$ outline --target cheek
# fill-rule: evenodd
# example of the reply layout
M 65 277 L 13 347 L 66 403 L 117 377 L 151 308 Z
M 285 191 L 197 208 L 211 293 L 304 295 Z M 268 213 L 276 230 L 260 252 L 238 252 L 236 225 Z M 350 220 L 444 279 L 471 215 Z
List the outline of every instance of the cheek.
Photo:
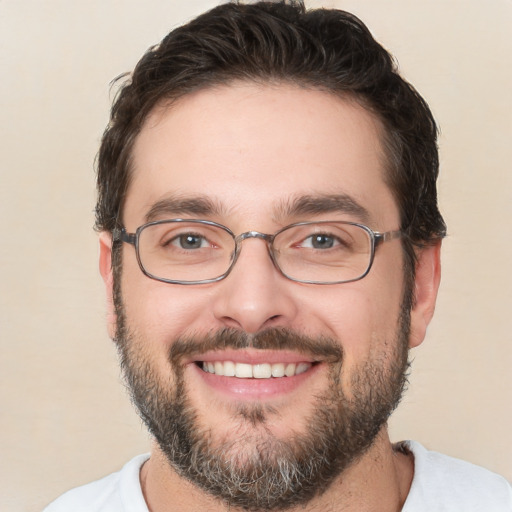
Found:
M 392 315 L 383 313 L 377 302 L 371 297 L 359 290 L 344 292 L 343 297 L 331 300 L 326 297 L 316 307 L 320 306 L 318 316 L 324 331 L 327 327 L 342 345 L 345 352 L 346 361 L 364 359 L 371 349 L 377 333 L 389 330 L 387 324 Z
M 304 307 L 304 311 L 314 312 L 309 323 L 316 323 L 316 332 L 335 337 L 343 347 L 345 358 L 345 368 L 348 370 L 380 355 L 387 357 L 386 353 L 391 352 L 396 342 L 400 316 L 403 284 L 402 274 L 400 268 L 398 272 L 374 273 L 357 282 L 345 284 L 336 289 L 322 291 Z
M 178 336 L 208 330 L 208 303 L 210 299 L 209 290 L 198 286 L 189 287 L 164 283 L 149 278 L 143 274 L 134 258 L 126 258 L 124 264 L 121 285 L 122 298 L 127 320 L 128 327 L 146 342 L 154 347 L 160 345 L 166 347 Z

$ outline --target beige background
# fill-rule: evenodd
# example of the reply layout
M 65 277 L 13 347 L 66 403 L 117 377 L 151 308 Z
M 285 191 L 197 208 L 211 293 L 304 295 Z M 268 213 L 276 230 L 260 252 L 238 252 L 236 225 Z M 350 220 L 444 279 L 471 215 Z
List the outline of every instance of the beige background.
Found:
M 110 103 L 109 80 L 132 67 L 145 49 L 163 37 L 170 28 L 217 3 L 213 1 L 129 0 L 1 0 L 0 5 L 0 217 L 3 221 L 0 248 L 0 405 L 0 510 L 17 512 L 36 511 L 66 489 L 116 470 L 130 457 L 147 449 L 147 437 L 131 407 L 119 376 L 114 348 L 106 335 L 102 286 L 97 271 L 97 241 L 93 230 L 94 183 L 93 162 Z M 451 233 L 444 245 L 444 274 L 436 316 L 424 345 L 416 350 L 410 391 L 392 421 L 393 439 L 416 438 L 428 447 L 484 465 L 512 479 L 512 284 L 511 273 L 512 251 L 512 65 L 512 2 L 508 0 L 345 0 L 322 3 L 352 10 L 368 24 L 379 40 L 397 56 L 404 74 L 415 84 L 430 103 L 442 129 L 440 200 Z

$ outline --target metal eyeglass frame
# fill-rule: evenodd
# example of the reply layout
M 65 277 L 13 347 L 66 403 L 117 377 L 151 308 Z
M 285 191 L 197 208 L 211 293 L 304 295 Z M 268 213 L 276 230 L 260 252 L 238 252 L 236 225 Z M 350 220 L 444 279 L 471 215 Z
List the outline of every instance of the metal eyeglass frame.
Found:
M 250 238 L 258 238 L 267 242 L 268 252 L 275 267 L 283 276 L 292 281 L 301 283 L 322 285 L 341 284 L 361 280 L 368 274 L 373 264 L 376 248 L 383 243 L 403 236 L 403 231 L 399 230 L 383 232 L 377 232 L 363 224 L 345 221 L 308 221 L 295 223 L 285 226 L 272 235 L 254 231 L 250 231 L 235 235 L 230 229 L 223 225 L 212 221 L 197 219 L 188 219 L 176 218 L 149 222 L 138 227 L 135 233 L 128 233 L 125 228 L 114 228 L 112 235 L 114 242 L 124 242 L 134 246 L 138 263 L 141 270 L 147 277 L 164 283 L 185 285 L 206 284 L 215 282 L 225 279 L 234 268 L 241 250 L 241 242 Z M 335 223 L 356 226 L 364 230 L 369 236 L 371 242 L 369 263 L 364 273 L 358 277 L 354 279 L 331 282 L 301 280 L 290 277 L 281 269 L 274 255 L 273 241 L 280 233 L 293 227 L 316 224 L 330 224 Z M 171 280 L 156 276 L 147 271 L 141 261 L 139 249 L 139 238 L 142 231 L 149 226 L 168 223 L 179 223 L 181 222 L 194 223 L 217 227 L 222 229 L 231 235 L 235 243 L 235 251 L 230 265 L 226 272 L 221 275 L 211 279 L 192 281 Z

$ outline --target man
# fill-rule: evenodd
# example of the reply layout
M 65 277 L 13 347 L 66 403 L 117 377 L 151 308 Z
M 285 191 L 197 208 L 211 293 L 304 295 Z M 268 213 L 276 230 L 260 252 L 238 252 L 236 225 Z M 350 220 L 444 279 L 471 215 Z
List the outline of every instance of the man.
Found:
M 100 233 L 100 268 L 110 300 L 109 327 L 135 404 L 155 440 L 150 456 L 137 457 L 116 474 L 65 494 L 46 511 L 94 511 L 299 510 L 357 511 L 512 510 L 512 491 L 506 480 L 483 469 L 426 450 L 416 442 L 391 444 L 385 422 L 399 402 L 408 371 L 408 349 L 421 343 L 433 314 L 440 277 L 439 251 L 446 227 L 436 205 L 438 162 L 435 121 L 422 97 L 396 73 L 391 58 L 356 17 L 340 11 L 311 10 L 295 3 L 260 3 L 251 5 L 224 4 L 175 30 L 143 57 L 118 96 L 99 151 L 97 225 Z

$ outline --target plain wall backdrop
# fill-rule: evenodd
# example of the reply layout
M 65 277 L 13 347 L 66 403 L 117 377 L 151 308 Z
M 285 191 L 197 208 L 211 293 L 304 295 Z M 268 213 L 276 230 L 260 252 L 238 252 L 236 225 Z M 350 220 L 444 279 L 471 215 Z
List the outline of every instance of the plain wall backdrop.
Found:
M 97 270 L 97 237 L 92 228 L 95 197 L 93 163 L 112 97 L 108 83 L 120 73 L 131 70 L 143 52 L 175 26 L 218 3 L 214 1 L 130 0 L 0 0 L 0 217 L 2 224 L 0 247 L 0 510 L 11 512 L 36 512 L 63 491 L 116 470 L 133 455 L 148 450 L 148 437 L 130 404 L 120 376 L 115 350 L 106 333 L 103 287 Z M 440 204 L 450 231 L 443 248 L 443 276 L 436 314 L 424 344 L 415 351 L 409 391 L 391 422 L 392 439 L 416 438 L 428 447 L 483 465 L 512 479 L 512 269 L 512 92 L 512 0 L 341 0 L 326 2 L 308 1 L 309 6 L 339 7 L 353 12 L 365 21 L 379 41 L 394 54 L 405 77 L 414 84 L 430 104 L 441 128 Z

